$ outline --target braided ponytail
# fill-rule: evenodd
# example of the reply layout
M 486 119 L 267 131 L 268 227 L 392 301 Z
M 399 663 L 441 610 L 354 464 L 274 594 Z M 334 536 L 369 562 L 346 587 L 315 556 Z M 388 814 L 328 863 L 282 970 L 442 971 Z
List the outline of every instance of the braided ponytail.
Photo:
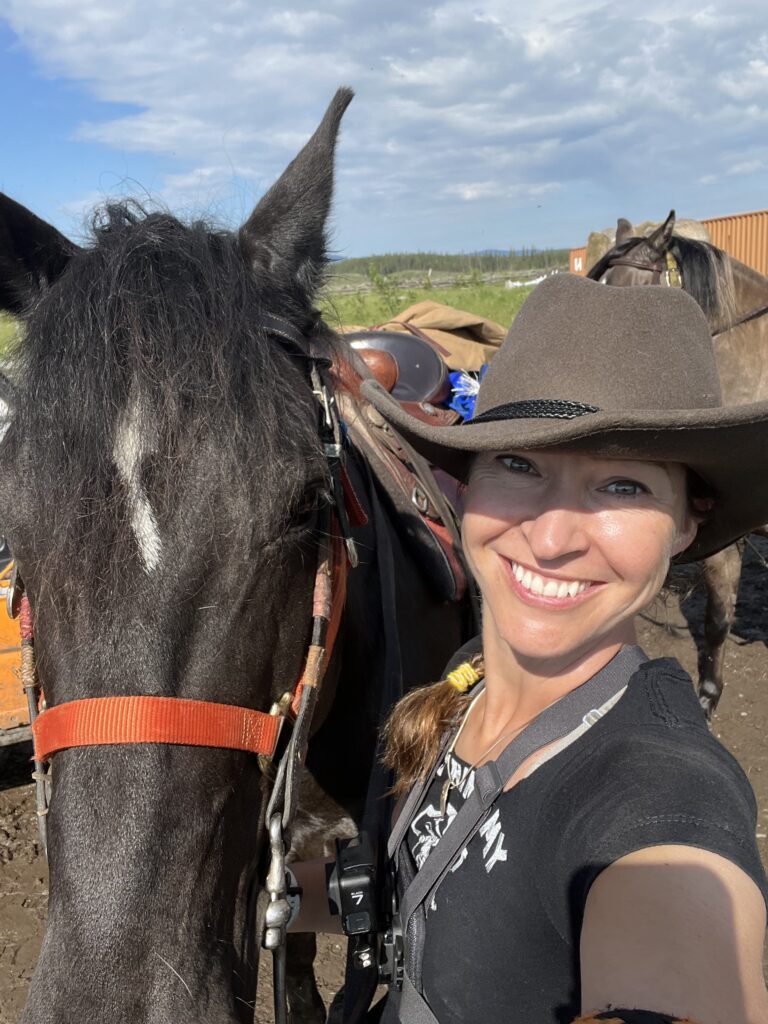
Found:
M 483 654 L 477 654 L 451 672 L 442 681 L 413 690 L 397 703 L 383 729 L 383 764 L 396 774 L 392 794 L 400 795 L 426 776 L 435 761 L 445 733 L 460 722 L 471 700 L 471 688 L 485 675 Z

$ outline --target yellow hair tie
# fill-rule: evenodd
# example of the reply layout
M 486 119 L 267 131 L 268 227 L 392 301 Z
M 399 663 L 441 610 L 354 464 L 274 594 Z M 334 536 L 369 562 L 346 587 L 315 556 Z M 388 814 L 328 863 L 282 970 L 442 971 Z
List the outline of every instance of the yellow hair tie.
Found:
M 481 679 L 481 675 L 477 671 L 470 662 L 464 662 L 446 676 L 446 681 L 461 693 L 465 693 Z

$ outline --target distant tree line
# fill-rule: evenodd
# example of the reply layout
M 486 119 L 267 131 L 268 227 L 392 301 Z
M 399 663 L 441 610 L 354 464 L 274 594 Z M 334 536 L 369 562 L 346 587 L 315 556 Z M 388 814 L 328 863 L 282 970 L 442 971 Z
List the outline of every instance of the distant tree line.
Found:
M 518 250 L 457 254 L 423 252 L 409 253 L 393 253 L 345 259 L 331 263 L 331 273 L 356 273 L 370 276 L 372 272 L 385 275 L 411 271 L 425 272 L 430 271 L 466 274 L 477 273 L 512 273 L 529 270 L 545 270 L 568 267 L 569 249 L 537 249 L 533 247 Z

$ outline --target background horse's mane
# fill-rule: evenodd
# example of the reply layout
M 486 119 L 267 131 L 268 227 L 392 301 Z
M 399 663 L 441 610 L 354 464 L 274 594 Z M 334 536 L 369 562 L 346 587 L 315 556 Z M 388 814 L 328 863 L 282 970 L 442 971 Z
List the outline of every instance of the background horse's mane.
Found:
M 188 508 L 190 519 L 208 516 L 211 531 L 227 520 L 225 503 L 251 508 L 251 546 L 277 539 L 309 483 L 322 474 L 313 399 L 305 381 L 304 367 L 259 326 L 260 311 L 274 309 L 329 347 L 334 343 L 295 281 L 254 267 L 244 256 L 238 235 L 198 221 L 187 226 L 166 212 L 147 212 L 132 201 L 104 207 L 94 216 L 91 239 L 31 311 L 12 373 L 19 390 L 14 419 L 6 440 L 5 463 L 27 467 L 14 483 L 21 500 L 45 519 L 34 524 L 34 533 L 50 537 L 43 574 L 65 587 L 73 578 L 125 590 L 125 571 L 137 557 L 136 526 L 130 519 L 137 488 L 149 493 L 159 528 Z
M 670 240 L 669 248 L 682 270 L 684 288 L 701 307 L 710 323 L 718 322 L 722 328 L 735 320 L 733 281 L 730 260 L 726 253 L 707 242 L 675 235 Z
M 682 271 L 683 287 L 701 307 L 711 325 L 715 323 L 722 329 L 735 321 L 733 281 L 730 260 L 726 253 L 707 242 L 672 234 L 665 251 L 671 251 Z M 617 258 L 624 256 L 648 240 L 638 235 L 614 246 L 598 261 L 588 274 L 592 279 L 599 280 Z

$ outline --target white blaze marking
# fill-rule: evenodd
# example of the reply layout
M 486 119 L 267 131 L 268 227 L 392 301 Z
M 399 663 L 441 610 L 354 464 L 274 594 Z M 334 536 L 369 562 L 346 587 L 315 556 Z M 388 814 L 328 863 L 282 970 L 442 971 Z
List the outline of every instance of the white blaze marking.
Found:
M 159 563 L 161 552 L 161 542 L 155 515 L 140 480 L 141 463 L 144 455 L 154 450 L 146 441 L 142 434 L 141 425 L 142 418 L 140 402 L 134 399 L 124 411 L 117 426 L 113 451 L 113 458 L 121 478 L 127 489 L 131 516 L 131 523 L 145 569 L 148 573 L 153 571 Z

